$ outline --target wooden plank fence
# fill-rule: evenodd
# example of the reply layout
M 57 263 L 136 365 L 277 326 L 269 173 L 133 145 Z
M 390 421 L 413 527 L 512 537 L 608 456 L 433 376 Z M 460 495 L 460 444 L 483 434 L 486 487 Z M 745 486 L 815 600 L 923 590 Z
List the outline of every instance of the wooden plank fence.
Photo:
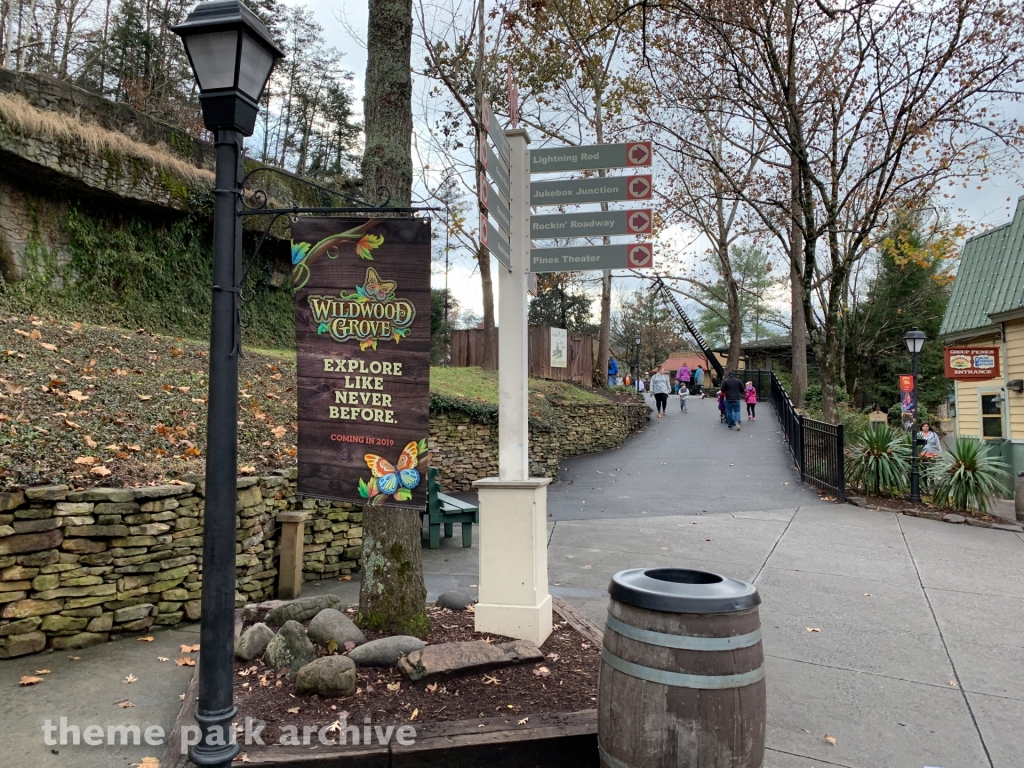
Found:
M 529 357 L 529 376 L 537 378 L 571 382 L 588 387 L 592 386 L 592 372 L 596 355 L 596 341 L 592 336 L 569 334 L 567 367 L 550 367 L 550 328 L 546 326 L 530 326 L 528 339 Z M 465 329 L 451 332 L 451 367 L 467 367 L 482 366 L 484 357 L 485 338 L 483 329 Z

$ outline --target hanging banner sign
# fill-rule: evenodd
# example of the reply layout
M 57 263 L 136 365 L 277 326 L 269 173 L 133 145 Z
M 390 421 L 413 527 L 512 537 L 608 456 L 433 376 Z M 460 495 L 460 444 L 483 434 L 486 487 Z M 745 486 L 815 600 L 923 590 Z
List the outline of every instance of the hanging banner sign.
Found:
M 506 269 L 511 269 L 511 253 L 509 240 L 499 230 L 494 227 L 485 214 L 481 214 L 480 223 L 480 239 L 482 244 L 487 247 L 490 251 Z
M 586 246 L 566 248 L 535 248 L 531 250 L 529 271 L 538 273 L 551 272 L 620 269 L 644 269 L 653 268 L 653 245 L 649 243 Z
M 944 347 L 945 377 L 957 380 L 986 380 L 1000 377 L 999 347 Z
M 561 172 L 604 169 L 611 168 L 648 167 L 652 165 L 652 146 L 650 140 L 615 144 L 606 144 L 583 146 L 567 146 L 530 150 L 530 169 L 532 173 L 545 172 Z
M 479 181 L 479 193 L 481 205 L 493 216 L 503 230 L 507 233 L 511 233 L 510 222 L 510 212 L 508 206 L 494 189 L 490 187 L 485 175 L 481 173 Z
M 596 178 L 576 180 L 541 182 L 531 182 L 530 187 L 530 202 L 532 206 L 645 200 L 651 199 L 653 190 L 652 179 L 650 175 Z
M 899 375 L 898 379 L 900 395 L 901 417 L 902 425 L 904 430 L 909 431 L 913 429 L 916 419 L 917 405 L 914 375 Z
M 556 238 L 623 235 L 651 235 L 653 218 L 651 209 L 630 210 L 552 215 L 531 215 L 531 237 L 535 239 L 552 239 Z
M 297 353 L 298 422 L 298 491 L 301 495 L 386 506 L 425 509 L 429 399 L 431 237 L 429 219 L 301 218 L 291 226 Z

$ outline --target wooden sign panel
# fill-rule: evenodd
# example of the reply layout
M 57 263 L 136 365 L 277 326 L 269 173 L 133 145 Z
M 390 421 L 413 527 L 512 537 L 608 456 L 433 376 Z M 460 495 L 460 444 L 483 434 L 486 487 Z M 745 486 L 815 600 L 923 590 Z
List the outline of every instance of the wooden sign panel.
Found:
M 945 377 L 956 380 L 986 380 L 1000 377 L 999 347 L 944 347 Z
M 292 224 L 292 252 L 296 323 L 298 403 L 298 492 L 303 495 L 379 505 L 425 509 L 429 397 L 430 306 L 430 222 L 423 219 L 374 219 L 304 218 Z

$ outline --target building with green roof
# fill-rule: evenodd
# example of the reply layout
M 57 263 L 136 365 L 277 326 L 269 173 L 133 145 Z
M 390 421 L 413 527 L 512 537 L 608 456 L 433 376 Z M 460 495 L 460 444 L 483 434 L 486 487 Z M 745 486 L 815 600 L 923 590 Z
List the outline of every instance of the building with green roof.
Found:
M 992 450 L 1010 464 L 1014 475 L 1024 470 L 1024 199 L 1023 195 L 1018 201 L 1012 221 L 969 239 L 964 245 L 959 268 L 940 331 L 940 337 L 947 348 L 964 352 L 960 357 L 966 359 L 973 348 L 994 348 L 999 359 L 998 377 L 955 381 L 956 435 L 977 437 L 989 443 Z M 1013 480 L 1007 482 L 1007 491 L 1012 493 Z

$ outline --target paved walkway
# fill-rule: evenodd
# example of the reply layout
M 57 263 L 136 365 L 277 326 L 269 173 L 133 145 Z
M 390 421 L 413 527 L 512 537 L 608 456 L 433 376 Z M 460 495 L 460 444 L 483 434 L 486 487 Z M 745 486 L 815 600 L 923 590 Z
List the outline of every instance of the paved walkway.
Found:
M 1021 768 L 1024 757 L 1024 535 L 963 526 L 820 502 L 815 494 L 792 480 L 770 411 L 737 434 L 725 431 L 706 401 L 690 414 L 660 420 L 616 451 L 565 461 L 569 482 L 551 488 L 549 571 L 551 590 L 602 623 L 607 605 L 606 587 L 613 572 L 630 567 L 667 565 L 703 568 L 756 582 L 763 599 L 761 611 L 768 682 L 768 752 L 764 768 L 846 767 L 857 768 Z M 6 766 L 122 766 L 159 750 L 65 747 L 55 756 L 41 743 L 41 719 L 67 713 L 82 722 L 168 723 L 174 719 L 188 673 L 154 660 L 195 635 L 185 632 L 159 633 L 154 644 L 125 641 L 83 651 L 74 663 L 55 653 L 0 663 L 0 733 Z M 429 600 L 449 588 L 476 584 L 478 548 L 461 549 L 458 535 L 423 553 Z M 330 591 L 354 601 L 359 583 L 331 581 L 305 587 L 305 594 Z M 44 685 L 18 690 L 17 678 L 42 666 L 54 670 Z M 748 474 L 734 453 L 765 469 Z M 128 696 L 137 706 L 121 711 L 115 703 Z M 703 447 L 713 458 L 686 458 Z M 140 678 L 136 684 L 120 682 L 129 671 Z M 756 499 L 740 486 L 756 483 Z

